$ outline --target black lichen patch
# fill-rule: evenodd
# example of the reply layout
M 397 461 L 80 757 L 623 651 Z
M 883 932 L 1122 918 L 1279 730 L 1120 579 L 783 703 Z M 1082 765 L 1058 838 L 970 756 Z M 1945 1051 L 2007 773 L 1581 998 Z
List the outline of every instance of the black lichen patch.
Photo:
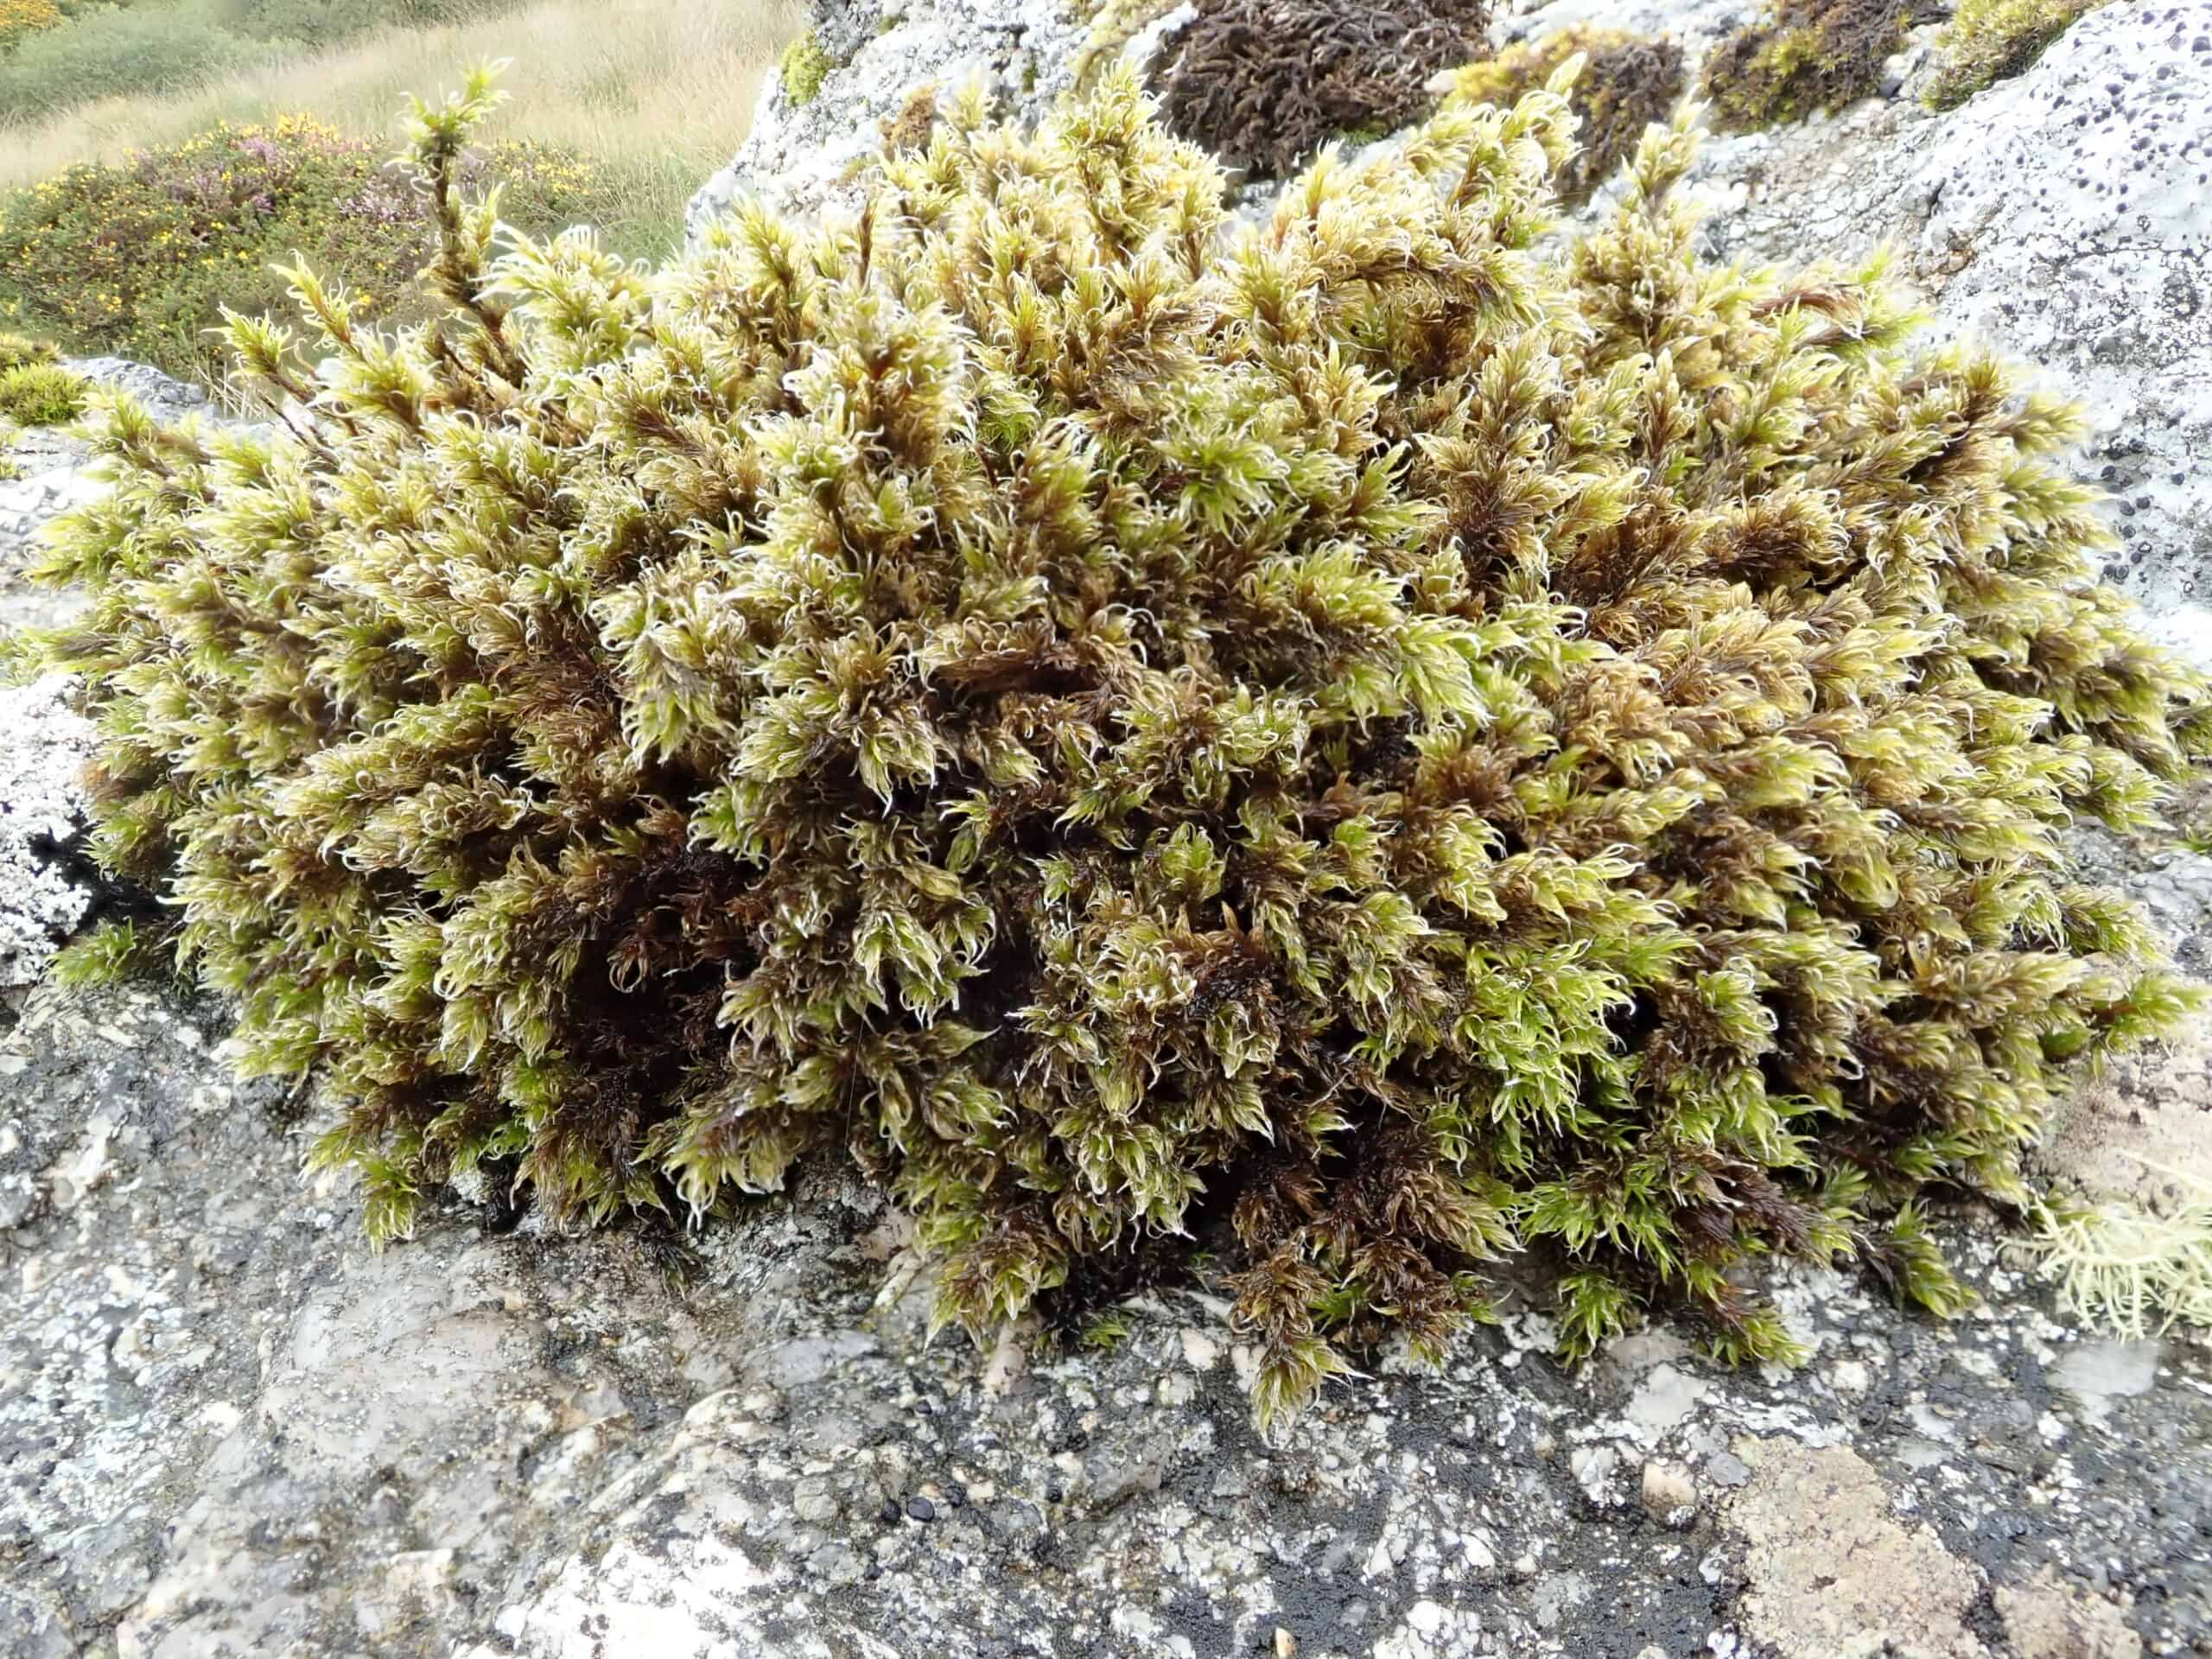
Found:
M 1570 93 L 1570 105 L 1579 119 L 1578 149 L 1560 168 L 1556 181 L 1563 202 L 1579 206 L 1632 154 L 1647 125 L 1668 123 L 1686 87 L 1685 59 L 1681 46 L 1669 39 L 1638 36 L 1618 30 L 1577 24 L 1467 67 L 1455 75 L 1452 96 L 1474 103 L 1507 105 L 1541 86 L 1569 59 L 1580 53 L 1586 61 Z
M 1777 0 L 1768 16 L 1719 43 L 1707 59 L 1701 86 L 1717 126 L 1746 130 L 1802 118 L 1817 111 L 1834 111 L 1878 90 L 1882 62 L 1899 49 L 1909 29 L 1935 15 L 1928 0 Z
M 1419 115 L 1430 103 L 1429 79 L 1485 52 L 1490 0 L 1199 0 L 1198 15 L 1176 38 L 1159 78 L 1165 116 L 1173 131 L 1206 147 L 1226 163 L 1255 175 L 1284 177 L 1337 134 L 1389 131 Z

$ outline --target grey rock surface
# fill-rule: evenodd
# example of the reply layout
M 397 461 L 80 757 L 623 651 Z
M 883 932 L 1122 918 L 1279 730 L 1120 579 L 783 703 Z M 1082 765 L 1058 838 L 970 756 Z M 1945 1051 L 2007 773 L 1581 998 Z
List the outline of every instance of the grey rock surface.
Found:
M 813 35 L 835 65 L 817 94 L 804 105 L 795 104 L 778 75 L 762 88 L 751 132 L 734 160 L 704 186 L 690 204 L 686 222 L 693 237 L 744 195 L 785 212 L 811 212 L 838 200 L 849 168 L 880 146 L 883 125 L 899 115 L 917 87 L 931 86 L 947 99 L 974 81 L 988 90 L 1000 118 L 1034 123 L 1072 83 L 1075 60 L 1090 31 L 1071 0 L 815 0 Z
M 54 674 L 26 685 L 0 685 L 0 988 L 33 984 L 54 951 L 92 908 L 93 887 L 77 870 L 69 849 L 83 829 L 84 799 L 79 775 L 91 747 L 91 728 L 70 707 L 68 677 Z
M 1786 1275 L 1780 1301 L 1814 1357 L 1796 1375 L 1718 1370 L 1663 1325 L 1618 1343 L 1580 1374 L 1558 1369 L 1533 1295 L 1434 1376 L 1386 1355 L 1270 1446 L 1255 1435 L 1242 1388 L 1253 1363 L 1206 1285 L 1139 1297 L 1117 1344 L 1013 1361 L 924 1334 L 929 1284 L 877 1198 L 824 1171 L 678 1255 L 639 1235 L 494 1236 L 450 1205 L 408 1243 L 372 1252 L 350 1192 L 298 1177 L 302 1110 L 274 1091 L 236 1088 L 214 1051 L 218 1011 L 143 989 L 76 992 L 34 992 L 0 1058 L 0 1652 L 35 1655 L 748 1656 L 1249 1654 L 1288 1631 L 1300 1655 L 1789 1656 L 1904 1652 L 2026 1656 L 2049 1630 L 2100 1629 L 2115 1652 L 2186 1655 L 2212 1641 L 2212 1354 L 2187 1344 L 2117 1344 L 2058 1322 L 1984 1222 L 1944 1224 L 1986 1303 L 1952 1325 L 1900 1314 L 1863 1283 L 1821 1272 Z

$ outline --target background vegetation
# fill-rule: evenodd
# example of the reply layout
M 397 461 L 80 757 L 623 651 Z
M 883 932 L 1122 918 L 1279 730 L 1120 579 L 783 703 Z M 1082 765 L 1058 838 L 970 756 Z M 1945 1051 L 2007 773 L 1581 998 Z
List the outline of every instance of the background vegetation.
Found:
M 73 351 L 118 353 L 212 379 L 220 356 L 207 334 L 223 302 L 251 313 L 280 305 L 286 280 L 269 269 L 300 255 L 351 290 L 365 315 L 404 321 L 407 281 L 422 257 L 421 228 L 399 177 L 386 168 L 392 123 L 410 88 L 435 83 L 458 63 L 523 48 L 507 79 L 521 97 L 486 126 L 472 170 L 508 181 L 507 214 L 534 232 L 588 221 L 624 256 L 659 257 L 678 242 L 688 195 L 742 143 L 759 87 L 801 18 L 796 0 L 133 0 L 127 5 L 0 0 L 0 326 L 51 336 Z
M 746 136 L 759 86 L 802 19 L 796 0 L 142 0 L 22 39 L 0 56 L 0 191 L 38 183 L 79 162 L 121 162 L 132 149 L 179 143 L 221 123 L 264 124 L 300 111 L 384 151 L 407 92 L 448 77 L 454 64 L 513 55 L 504 82 L 516 96 L 482 137 L 531 141 L 584 156 L 611 182 L 607 230 L 620 247 L 658 252 L 680 233 L 683 205 L 701 181 L 726 162 Z M 251 14 L 263 32 L 207 55 L 198 48 L 211 10 Z M 118 68 L 102 79 L 100 41 L 112 42 Z M 71 93 L 27 91 L 35 77 Z
M 13 197 L 0 224 L 0 322 L 67 342 L 75 351 L 124 355 L 213 383 L 220 378 L 224 354 L 215 334 L 225 306 L 251 314 L 284 309 L 289 280 L 279 268 L 302 256 L 339 275 L 355 315 L 377 321 L 409 321 L 414 275 L 431 252 L 427 225 L 406 177 L 389 165 L 384 149 L 296 114 L 264 125 L 221 125 L 180 143 L 140 152 L 120 165 L 81 164 Z M 473 153 L 463 164 L 467 177 L 491 173 L 508 182 L 504 208 L 517 225 L 543 232 L 598 219 L 620 200 L 602 169 L 568 151 L 511 139 Z

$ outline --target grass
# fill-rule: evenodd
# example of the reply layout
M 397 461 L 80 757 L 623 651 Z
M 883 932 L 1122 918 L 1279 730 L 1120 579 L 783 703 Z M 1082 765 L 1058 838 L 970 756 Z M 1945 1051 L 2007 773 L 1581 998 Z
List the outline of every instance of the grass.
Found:
M 650 257 L 680 240 L 683 205 L 702 182 L 731 157 L 746 134 L 760 86 L 804 22 L 797 0 L 537 0 L 498 16 L 440 25 L 381 28 L 318 49 L 281 38 L 260 43 L 191 87 L 100 98 L 29 121 L 0 126 L 0 191 L 32 185 L 81 162 L 119 162 L 136 148 L 175 143 L 223 122 L 264 123 L 302 110 L 351 135 L 389 142 L 407 92 L 449 85 L 461 65 L 505 56 L 513 61 L 502 83 L 513 99 L 484 137 L 538 141 L 588 157 L 619 182 L 622 210 L 601 228 L 622 252 Z

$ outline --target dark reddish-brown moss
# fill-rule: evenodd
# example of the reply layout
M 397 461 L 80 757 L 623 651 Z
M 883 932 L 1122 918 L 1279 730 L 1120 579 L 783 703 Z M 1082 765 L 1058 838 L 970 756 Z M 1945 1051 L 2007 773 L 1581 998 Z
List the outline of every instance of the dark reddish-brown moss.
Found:
M 1801 118 L 1818 111 L 1833 111 L 1878 90 L 1883 61 L 1902 48 L 1907 29 L 1935 15 L 1929 0 L 1777 0 L 1767 16 L 1720 42 L 1708 57 L 1702 78 L 1703 96 L 1710 102 L 1716 125 L 1745 130 Z
M 1206 147 L 1226 163 L 1255 175 L 1286 176 L 1333 136 L 1389 130 L 1414 118 L 1433 100 L 1427 82 L 1485 51 L 1490 0 L 1198 0 L 1197 18 L 1176 36 L 1159 80 L 1166 122 L 1176 133 Z

